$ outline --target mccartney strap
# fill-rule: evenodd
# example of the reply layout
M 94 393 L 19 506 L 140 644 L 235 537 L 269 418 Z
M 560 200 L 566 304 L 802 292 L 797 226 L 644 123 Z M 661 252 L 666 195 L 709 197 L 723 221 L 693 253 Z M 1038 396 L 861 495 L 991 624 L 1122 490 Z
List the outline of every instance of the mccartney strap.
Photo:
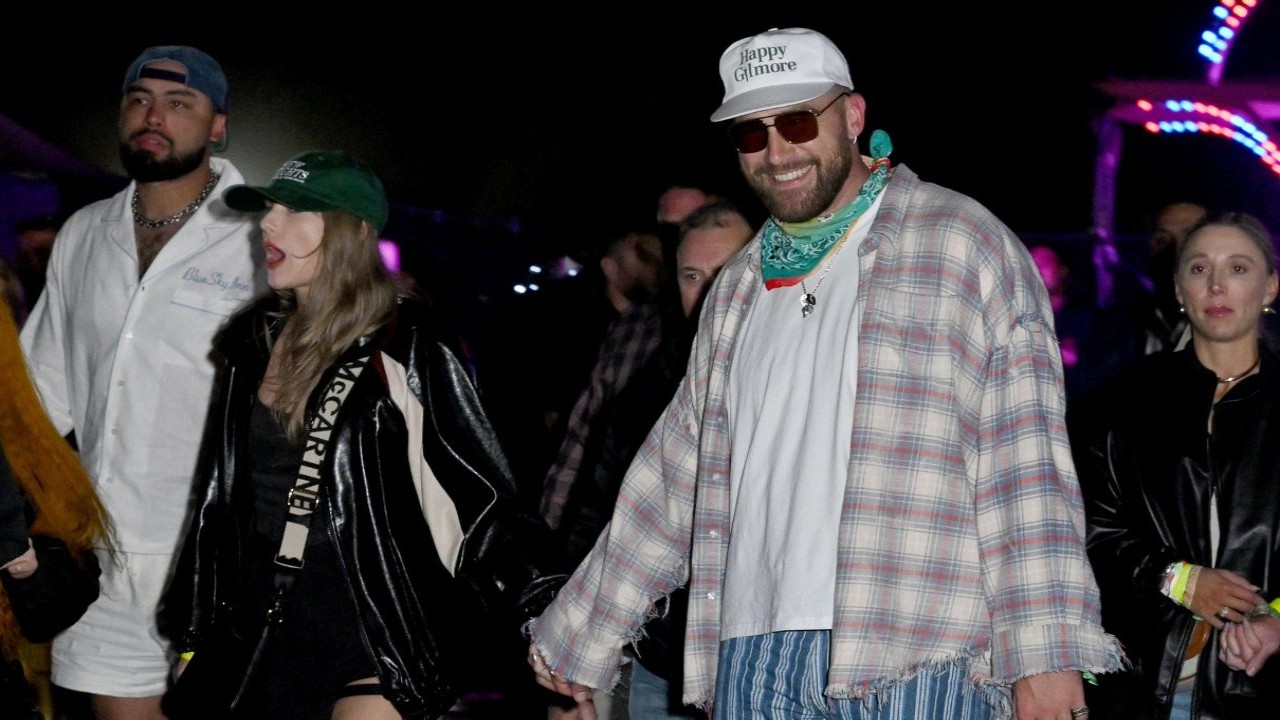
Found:
M 336 418 L 343 403 L 365 366 L 370 355 L 363 355 L 341 366 L 329 384 L 310 425 L 303 455 L 295 482 L 287 497 L 288 512 L 280 547 L 274 562 L 280 567 L 296 570 L 303 566 L 303 558 L 313 513 L 319 498 L 321 467 L 325 458 Z M 284 578 L 277 572 L 277 586 L 281 585 Z

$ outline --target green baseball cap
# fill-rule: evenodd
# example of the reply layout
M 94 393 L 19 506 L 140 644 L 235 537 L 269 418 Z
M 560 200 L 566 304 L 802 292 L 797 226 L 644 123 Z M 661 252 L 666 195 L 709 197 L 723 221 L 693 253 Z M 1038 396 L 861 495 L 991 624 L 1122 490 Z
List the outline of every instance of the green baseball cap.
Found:
M 278 203 L 294 210 L 309 211 L 343 210 L 365 220 L 377 231 L 381 231 L 388 219 L 389 209 L 384 187 L 376 174 L 362 161 L 345 152 L 333 150 L 305 151 L 284 163 L 267 186 L 235 185 L 224 190 L 223 200 L 231 208 L 242 211 L 261 211 L 267 202 Z

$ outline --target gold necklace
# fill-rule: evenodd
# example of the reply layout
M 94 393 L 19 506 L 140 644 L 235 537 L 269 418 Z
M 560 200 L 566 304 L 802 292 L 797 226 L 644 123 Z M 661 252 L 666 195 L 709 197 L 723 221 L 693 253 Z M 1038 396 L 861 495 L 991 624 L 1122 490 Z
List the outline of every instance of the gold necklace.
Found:
M 1252 365 L 1242 373 L 1234 376 L 1224 378 L 1222 377 L 1217 377 L 1217 382 L 1221 384 L 1230 384 L 1250 374 L 1260 366 L 1261 356 L 1259 356 Z

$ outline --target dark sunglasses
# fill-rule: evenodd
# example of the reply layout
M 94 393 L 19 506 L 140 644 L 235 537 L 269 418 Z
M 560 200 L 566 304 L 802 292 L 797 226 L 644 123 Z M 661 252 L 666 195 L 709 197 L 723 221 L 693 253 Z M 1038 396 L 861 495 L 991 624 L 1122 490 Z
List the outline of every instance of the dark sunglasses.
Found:
M 850 93 L 841 93 L 820 110 L 804 109 L 737 123 L 729 126 L 728 131 L 731 141 L 737 152 L 744 154 L 756 153 L 766 148 L 768 141 L 768 131 L 770 127 L 775 128 L 784 141 L 790 144 L 806 143 L 816 138 L 819 130 L 818 118 L 835 103 Z M 772 119 L 772 124 L 766 124 L 765 119 Z

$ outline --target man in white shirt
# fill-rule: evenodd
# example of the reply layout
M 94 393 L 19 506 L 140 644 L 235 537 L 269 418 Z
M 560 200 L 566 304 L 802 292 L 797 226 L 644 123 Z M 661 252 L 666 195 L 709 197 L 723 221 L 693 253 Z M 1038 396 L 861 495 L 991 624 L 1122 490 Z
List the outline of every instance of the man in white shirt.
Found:
M 115 553 L 99 550 L 103 568 L 101 597 L 78 623 L 53 641 L 53 681 L 56 686 L 90 694 L 94 715 L 102 720 L 163 718 L 159 704 L 173 659 L 156 626 L 156 610 L 187 513 L 191 484 L 213 380 L 212 339 L 228 317 L 265 287 L 254 261 L 253 218 L 229 211 L 221 201 L 222 189 L 245 180 L 232 164 L 211 154 L 227 137 L 227 81 L 217 60 L 190 46 L 160 46 L 146 49 L 127 70 L 120 109 L 119 138 L 122 163 L 134 182 L 117 195 L 79 210 L 64 224 L 53 247 L 45 288 L 20 336 L 47 412 L 62 433 L 74 432 L 81 456 L 114 523 Z

